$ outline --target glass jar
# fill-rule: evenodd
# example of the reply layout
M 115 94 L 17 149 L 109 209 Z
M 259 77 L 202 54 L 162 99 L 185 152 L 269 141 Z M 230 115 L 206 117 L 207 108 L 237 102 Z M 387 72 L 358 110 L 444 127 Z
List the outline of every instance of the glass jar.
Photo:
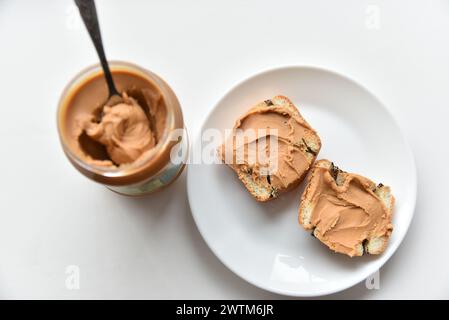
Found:
M 156 92 L 160 92 L 158 106 L 164 105 L 166 113 L 162 115 L 164 119 L 157 119 L 159 123 L 166 123 L 159 135 L 156 145 L 133 162 L 125 165 L 105 166 L 86 160 L 86 151 L 82 148 L 79 136 L 75 134 L 75 124 L 78 115 L 92 113 L 108 100 L 108 91 L 101 66 L 98 64 L 87 68 L 74 77 L 65 88 L 59 101 L 57 115 L 58 132 L 63 149 L 67 157 L 77 170 L 87 177 L 121 194 L 134 196 L 150 193 L 160 189 L 170 184 L 181 174 L 188 157 L 188 137 L 184 125 L 182 113 L 178 99 L 167 83 L 154 73 L 129 63 L 117 61 L 109 62 L 115 84 L 119 92 L 125 91 L 134 98 L 132 92 L 141 92 L 149 94 Z

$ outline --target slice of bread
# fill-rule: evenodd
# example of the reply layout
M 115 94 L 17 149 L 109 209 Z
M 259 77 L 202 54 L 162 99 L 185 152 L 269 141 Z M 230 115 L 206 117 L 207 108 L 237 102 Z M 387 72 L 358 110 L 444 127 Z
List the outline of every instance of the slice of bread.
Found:
M 381 254 L 385 249 L 392 231 L 392 214 L 395 200 L 389 187 L 382 184 L 377 184 L 362 176 L 342 171 L 331 162 L 327 160 L 318 160 L 311 171 L 305 191 L 302 196 L 299 211 L 299 223 L 307 230 L 313 230 L 313 235 L 334 251 L 352 256 L 360 256 L 365 253 L 374 254 Z
M 321 147 L 321 142 L 317 133 L 302 116 L 298 110 L 290 100 L 284 96 L 279 95 L 257 104 L 236 121 L 232 134 L 227 141 L 233 141 L 226 146 L 223 144 L 219 149 L 220 156 L 221 160 L 234 170 L 239 178 L 253 197 L 257 200 L 262 202 L 277 198 L 281 194 L 295 187 L 303 180 L 315 159 Z M 279 155 L 286 154 L 285 158 L 276 159 L 280 166 L 277 171 L 265 175 L 260 173 L 260 165 L 246 162 L 238 164 L 235 160 L 236 149 L 231 150 L 233 163 L 226 163 L 226 152 L 229 152 L 229 145 L 233 146 L 235 142 L 236 130 L 243 128 L 249 123 L 255 128 L 256 116 L 258 121 L 267 117 L 272 117 L 281 124 L 277 128 L 273 128 L 273 122 L 266 122 L 270 124 L 257 129 L 278 129 L 279 133 L 278 139 L 279 143 Z M 261 137 L 257 136 L 256 143 L 260 142 Z M 283 161 L 288 161 L 288 167 L 285 167 Z M 269 133 L 264 138 L 268 139 Z M 281 173 L 285 176 L 280 177 Z

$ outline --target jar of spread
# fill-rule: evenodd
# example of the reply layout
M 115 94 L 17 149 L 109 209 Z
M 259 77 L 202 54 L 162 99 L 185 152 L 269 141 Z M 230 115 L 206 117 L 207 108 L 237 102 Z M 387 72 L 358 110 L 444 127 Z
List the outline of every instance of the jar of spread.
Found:
M 108 99 L 108 89 L 100 65 L 94 65 L 80 72 L 67 86 L 63 92 L 58 105 L 57 118 L 59 136 L 65 154 L 77 170 L 87 177 L 106 186 L 113 191 L 126 195 L 140 195 L 153 192 L 173 182 L 181 173 L 187 160 L 188 152 L 188 139 L 179 102 L 174 93 L 167 83 L 154 73 L 129 63 L 114 61 L 109 63 L 114 82 L 122 96 L 122 100 L 110 105 L 104 104 Z

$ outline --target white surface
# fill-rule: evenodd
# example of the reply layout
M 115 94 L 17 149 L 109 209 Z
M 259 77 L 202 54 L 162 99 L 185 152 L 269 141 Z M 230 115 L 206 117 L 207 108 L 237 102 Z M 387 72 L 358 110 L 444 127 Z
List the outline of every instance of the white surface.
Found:
M 221 96 L 236 82 L 262 70 L 284 65 L 319 65 L 348 75 L 366 86 L 387 105 L 406 135 L 414 152 L 418 170 L 418 197 L 416 213 L 408 233 L 398 251 L 380 271 L 380 290 L 366 290 L 364 282 L 329 298 L 449 298 L 449 274 L 447 180 L 449 97 L 449 1 L 379 1 L 373 0 L 321 1 L 161 1 L 97 1 L 108 58 L 132 61 L 156 72 L 168 81 L 180 99 L 191 136 L 195 136 L 206 115 Z M 0 189 L 0 298 L 280 298 L 246 283 L 224 267 L 208 248 L 197 231 L 187 204 L 185 174 L 170 188 L 153 197 L 142 199 L 123 198 L 88 180 L 75 171 L 64 157 L 57 137 L 55 115 L 59 94 L 71 77 L 82 68 L 97 61 L 90 39 L 78 21 L 71 1 L 4 1 L 0 2 L 0 84 L 2 95 L 0 138 L 2 171 Z M 80 290 L 68 290 L 65 286 L 67 265 L 78 265 L 80 269 Z M 379 8 L 380 28 L 373 28 L 369 18 L 375 8 Z
M 379 100 L 359 85 L 341 75 L 322 69 L 306 67 L 286 67 L 263 72 L 241 82 L 224 96 L 214 108 L 202 127 L 202 133 L 211 128 L 220 132 L 222 137 L 234 126 L 235 121 L 253 105 L 279 94 L 289 97 L 307 121 L 320 135 L 322 147 L 317 159 L 329 159 L 345 170 L 362 174 L 390 186 L 396 199 L 393 219 L 394 229 L 387 248 L 381 256 L 373 257 L 351 258 L 332 253 L 298 225 L 298 205 L 304 184 L 275 201 L 264 203 L 257 203 L 232 171 L 223 164 L 213 164 L 205 158 L 202 164 L 196 163 L 189 166 L 187 174 L 187 185 L 188 197 L 193 216 L 200 232 L 211 249 L 223 263 L 241 277 L 259 287 L 277 293 L 294 296 L 317 296 L 338 292 L 364 280 L 379 269 L 397 249 L 405 235 L 413 215 L 416 197 L 416 170 L 412 153 L 394 120 Z M 211 141 L 197 137 L 192 152 L 211 147 Z M 212 150 L 217 150 L 222 142 L 217 140 Z

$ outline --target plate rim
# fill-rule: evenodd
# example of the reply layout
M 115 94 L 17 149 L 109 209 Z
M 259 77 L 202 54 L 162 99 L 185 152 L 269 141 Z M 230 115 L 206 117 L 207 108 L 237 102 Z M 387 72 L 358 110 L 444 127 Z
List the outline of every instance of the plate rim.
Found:
M 198 132 L 192 142 L 191 148 L 195 148 L 200 139 L 205 127 L 213 113 L 228 95 L 242 85 L 258 77 L 274 72 L 284 71 L 294 69 L 303 69 L 321 72 L 325 72 L 341 78 L 357 86 L 363 90 L 375 100 L 392 120 L 394 125 L 398 130 L 400 137 L 404 144 L 413 171 L 411 176 L 412 182 L 410 210 L 411 214 L 405 227 L 405 231 L 395 247 L 388 253 L 383 254 L 378 258 L 382 260 L 379 266 L 379 271 L 383 266 L 395 254 L 402 243 L 408 232 L 416 210 L 417 191 L 418 179 L 416 163 L 412 149 L 402 129 L 388 107 L 371 91 L 358 81 L 351 77 L 329 68 L 317 65 L 308 65 L 294 64 L 267 68 L 259 72 L 254 73 L 238 81 L 227 89 L 221 97 L 215 102 L 213 106 L 207 113 Z M 190 178 L 192 170 L 187 165 L 186 181 L 187 197 L 191 214 L 195 223 L 196 227 L 207 246 L 221 263 L 241 279 L 260 289 L 273 293 L 285 296 L 296 297 L 316 297 L 329 295 L 343 291 L 352 287 L 366 279 L 366 277 L 359 279 L 355 277 L 356 280 L 337 288 L 310 293 L 304 292 L 297 292 L 290 290 L 283 290 L 265 285 L 246 278 L 226 262 L 222 258 L 214 249 L 205 236 L 198 223 L 196 216 L 192 207 L 192 203 L 190 187 L 190 181 L 194 178 Z

